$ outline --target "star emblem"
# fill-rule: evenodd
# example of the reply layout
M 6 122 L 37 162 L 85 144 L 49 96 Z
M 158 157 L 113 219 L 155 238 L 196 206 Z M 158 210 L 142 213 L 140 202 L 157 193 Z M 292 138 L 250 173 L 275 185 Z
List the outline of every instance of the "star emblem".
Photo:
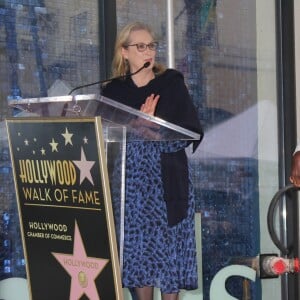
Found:
M 72 255 L 61 253 L 52 253 L 57 260 L 71 277 L 70 300 L 77 300 L 81 298 L 84 293 L 90 299 L 96 300 L 100 300 L 100 296 L 98 295 L 97 288 L 95 284 L 95 280 L 102 271 L 106 265 L 109 261 L 108 259 L 88 257 L 86 253 L 77 223 L 76 221 L 75 223 L 74 242 Z
M 90 171 L 93 166 L 95 163 L 95 161 L 87 161 L 86 158 L 83 148 L 81 146 L 81 160 L 79 161 L 73 161 L 76 166 L 80 169 L 80 184 L 82 183 L 85 178 L 86 178 L 94 185 L 92 176 Z
M 73 145 L 72 142 L 71 137 L 72 139 L 73 134 L 68 132 L 67 126 L 65 129 L 65 133 L 62 134 L 62 135 L 65 139 L 65 146 L 68 144 Z
M 52 149 L 52 152 L 58 152 L 57 145 L 58 147 L 58 143 L 56 143 L 54 139 L 53 137 L 51 143 L 49 143 Z

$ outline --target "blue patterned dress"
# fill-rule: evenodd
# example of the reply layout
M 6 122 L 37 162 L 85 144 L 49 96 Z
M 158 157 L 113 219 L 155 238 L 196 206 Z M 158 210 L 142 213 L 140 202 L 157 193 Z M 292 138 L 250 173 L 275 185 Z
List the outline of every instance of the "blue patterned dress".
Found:
M 162 293 L 175 293 L 182 289 L 196 289 L 198 281 L 197 272 L 195 234 L 194 226 L 195 200 L 190 178 L 188 178 L 187 209 L 184 219 L 174 225 L 170 226 L 168 222 L 164 185 L 162 177 L 162 170 L 161 153 L 175 153 L 183 149 L 188 145 L 188 141 L 152 142 L 128 142 L 126 150 L 126 181 L 125 204 L 124 235 L 123 269 L 122 276 L 123 286 L 129 288 L 149 286 L 160 288 Z M 131 80 L 119 81 L 114 81 L 105 88 L 103 95 L 138 109 L 148 95 L 153 92 L 159 92 L 161 96 L 159 102 L 163 101 L 170 92 L 161 91 L 161 81 L 170 80 L 174 83 L 174 77 L 178 81 L 176 93 L 181 96 L 179 101 L 187 104 L 187 113 L 191 111 L 191 102 L 189 98 L 181 74 L 170 69 L 167 78 L 160 78 L 159 84 L 155 84 L 156 79 L 147 86 L 142 88 L 136 87 Z M 196 129 L 201 132 L 200 124 L 196 121 L 187 129 Z M 113 199 L 115 206 L 115 215 L 119 216 L 117 199 Z M 195 115 L 182 116 L 183 123 L 188 119 L 193 120 Z M 168 116 L 163 114 L 163 110 L 158 108 L 158 112 L 167 120 Z M 184 115 L 184 109 L 181 109 L 179 116 Z M 172 122 L 172 115 L 168 119 Z M 180 179 L 176 185 L 180 186 Z M 119 223 L 118 216 L 116 222 Z M 134 95 L 138 95 L 135 99 Z M 179 125 L 184 125 L 178 122 Z

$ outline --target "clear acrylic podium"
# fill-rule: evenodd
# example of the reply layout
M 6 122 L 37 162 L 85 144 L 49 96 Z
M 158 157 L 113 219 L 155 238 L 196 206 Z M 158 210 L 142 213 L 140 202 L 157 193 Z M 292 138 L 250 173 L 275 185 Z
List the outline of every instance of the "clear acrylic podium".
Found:
M 120 193 L 121 204 L 120 246 L 120 264 L 122 267 L 122 234 L 123 230 L 122 217 L 124 213 L 125 177 L 125 163 L 126 143 L 132 141 L 161 141 L 184 140 L 197 140 L 201 138 L 199 134 L 168 122 L 160 118 L 149 115 L 105 97 L 101 95 L 93 94 L 86 94 L 88 95 L 62 96 L 24 99 L 10 102 L 10 106 L 18 109 L 22 111 L 25 117 L 31 114 L 43 117 L 93 117 L 98 114 L 101 117 L 108 169 L 109 177 L 111 179 L 110 167 L 116 159 L 116 156 L 120 158 L 121 168 L 119 185 L 118 189 Z
M 154 140 L 158 141 L 177 140 L 196 140 L 200 138 L 199 134 L 168 122 L 164 120 L 144 113 L 103 96 L 94 94 L 86 95 L 64 96 L 37 98 L 31 98 L 14 101 L 10 101 L 10 106 L 34 114 L 45 117 L 60 117 L 92 116 L 98 115 L 102 117 L 103 127 L 116 128 L 112 125 L 122 126 L 125 127 L 127 133 L 134 133 L 134 140 Z M 149 121 L 147 122 L 136 124 L 137 117 L 141 121 Z M 118 135 L 114 138 L 118 139 Z
M 17 110 L 17 117 L 22 117 L 29 118 L 33 116 L 43 118 L 83 118 L 81 117 L 93 118 L 100 115 L 102 126 L 102 130 L 109 181 L 110 181 L 110 189 L 114 191 L 111 195 L 117 195 L 120 200 L 119 206 L 120 216 L 120 225 L 116 230 L 119 237 L 119 253 L 120 267 L 122 271 L 123 259 L 124 209 L 125 205 L 125 167 L 126 143 L 133 141 L 162 141 L 185 140 L 199 140 L 201 135 L 166 121 L 157 117 L 151 116 L 101 95 L 91 94 L 86 95 L 64 96 L 22 99 L 14 101 L 10 101 L 9 105 Z M 118 170 L 119 178 L 116 180 L 116 161 L 118 164 Z

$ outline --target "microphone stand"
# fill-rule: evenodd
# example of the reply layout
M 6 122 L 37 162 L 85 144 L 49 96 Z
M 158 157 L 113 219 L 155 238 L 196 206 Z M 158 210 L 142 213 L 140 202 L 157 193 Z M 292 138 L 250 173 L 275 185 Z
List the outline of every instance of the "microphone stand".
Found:
M 148 68 L 150 64 L 149 60 L 148 62 L 145 62 L 143 66 L 136 71 L 135 72 L 119 76 L 108 79 L 102 80 L 95 82 L 79 86 L 76 87 L 71 90 L 68 94 L 69 95 L 71 95 L 74 91 L 82 88 L 87 87 L 98 84 L 103 84 L 103 83 L 111 81 L 115 79 L 120 79 L 129 77 L 134 75 L 138 73 L 145 68 Z M 61 116 L 63 117 L 66 116 L 68 103 L 65 103 L 63 109 Z
M 150 63 L 151 62 L 145 62 L 143 66 L 136 71 L 132 73 L 127 74 L 115 77 L 108 79 L 102 80 L 95 82 L 79 86 L 75 87 L 67 94 L 70 95 L 76 90 L 87 87 L 98 84 L 103 84 L 103 83 L 111 81 L 115 79 L 120 79 L 129 77 L 134 75 L 138 73 L 143 69 L 149 67 Z

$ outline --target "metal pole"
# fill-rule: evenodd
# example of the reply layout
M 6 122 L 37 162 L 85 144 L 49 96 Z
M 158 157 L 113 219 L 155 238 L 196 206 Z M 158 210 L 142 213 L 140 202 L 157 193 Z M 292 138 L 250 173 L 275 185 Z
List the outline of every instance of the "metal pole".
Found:
M 168 62 L 167 64 L 169 68 L 173 68 L 175 67 L 174 50 L 174 26 L 173 7 L 173 0 L 168 0 L 166 1 L 167 9 L 167 48 L 168 58 Z
M 278 131 L 279 136 L 278 140 L 279 152 L 279 187 L 281 188 L 287 185 L 289 182 L 290 167 L 291 165 L 290 161 L 296 145 L 296 111 L 295 64 L 294 41 L 294 1 L 275 0 L 276 14 L 276 35 L 277 39 L 276 43 L 277 53 L 277 77 L 278 81 L 277 85 L 278 103 Z M 299 257 L 299 222 L 298 207 L 299 203 L 294 198 L 293 201 L 285 201 L 284 205 L 279 209 L 284 215 L 280 221 L 280 231 L 282 240 L 292 251 L 289 256 Z M 299 274 L 285 274 L 282 278 L 282 289 L 281 298 L 285 300 L 300 299 L 300 290 L 299 285 L 300 279 Z M 291 197 L 295 198 L 295 194 Z

